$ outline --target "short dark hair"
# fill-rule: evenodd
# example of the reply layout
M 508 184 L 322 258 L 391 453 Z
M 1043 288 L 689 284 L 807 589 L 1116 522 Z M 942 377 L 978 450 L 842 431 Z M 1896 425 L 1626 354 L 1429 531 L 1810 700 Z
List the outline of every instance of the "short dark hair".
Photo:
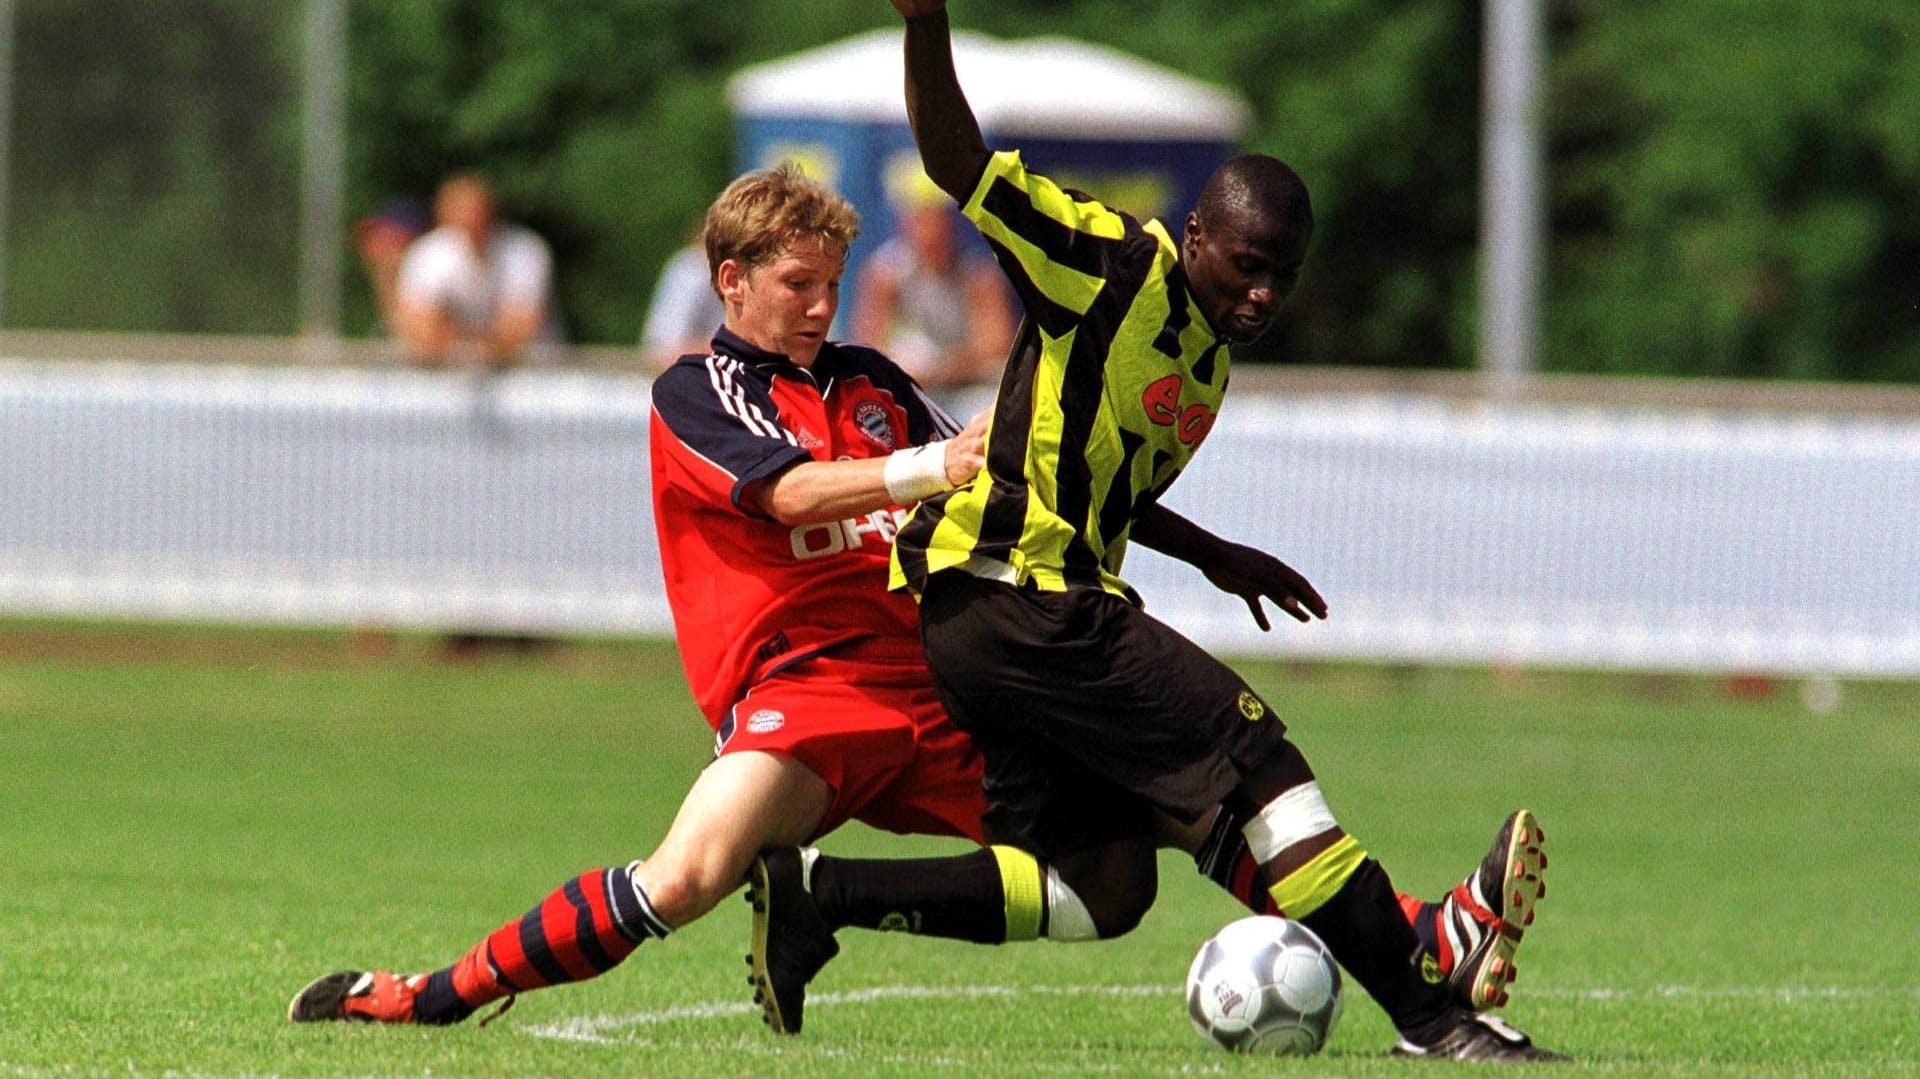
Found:
M 1305 183 L 1291 167 L 1278 159 L 1264 154 L 1248 154 L 1235 157 L 1221 164 L 1209 177 L 1193 210 L 1203 227 L 1212 225 L 1226 215 L 1253 212 L 1300 231 L 1310 231 L 1313 224 L 1310 197 Z

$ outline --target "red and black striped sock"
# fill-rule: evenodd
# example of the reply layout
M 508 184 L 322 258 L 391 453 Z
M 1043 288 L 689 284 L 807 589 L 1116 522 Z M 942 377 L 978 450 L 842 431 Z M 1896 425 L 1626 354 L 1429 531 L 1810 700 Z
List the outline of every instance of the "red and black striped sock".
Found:
M 638 862 L 620 868 L 596 869 L 569 881 L 522 917 L 505 923 L 467 952 L 458 962 L 431 975 L 415 1001 L 416 1022 L 438 1024 L 458 1022 L 489 1002 L 532 989 L 589 979 L 615 967 L 647 937 L 664 938 L 672 929 L 661 920 L 631 875 Z

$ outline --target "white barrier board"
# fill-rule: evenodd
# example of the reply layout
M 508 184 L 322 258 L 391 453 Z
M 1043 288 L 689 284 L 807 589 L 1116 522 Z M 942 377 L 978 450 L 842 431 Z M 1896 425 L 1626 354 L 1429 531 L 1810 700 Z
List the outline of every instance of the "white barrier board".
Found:
M 1920 675 L 1920 422 L 1482 405 L 1406 397 L 1284 399 L 1242 393 L 1231 396 L 1205 448 L 1166 501 L 1218 533 L 1271 550 L 1308 574 L 1333 604 L 1334 618 L 1307 628 L 1281 617 L 1262 635 L 1237 600 L 1214 593 L 1196 573 L 1143 550 L 1130 555 L 1126 573 L 1154 611 L 1208 647 L 1239 654 L 1901 676 Z M 647 381 L 627 375 L 545 371 L 490 379 L 414 371 L 55 363 L 0 361 L 0 612 L 38 614 L 597 633 L 669 633 L 647 489 Z

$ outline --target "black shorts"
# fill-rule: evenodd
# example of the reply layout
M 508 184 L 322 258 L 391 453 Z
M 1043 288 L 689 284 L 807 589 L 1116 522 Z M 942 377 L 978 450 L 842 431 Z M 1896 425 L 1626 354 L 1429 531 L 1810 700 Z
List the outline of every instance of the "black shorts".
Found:
M 1154 808 L 1189 822 L 1222 800 L 1250 772 L 1284 745 L 1285 726 L 1236 673 L 1176 632 L 1116 595 L 1096 590 L 1046 592 L 980 579 L 959 571 L 936 574 L 924 588 L 920 629 L 937 690 L 953 721 L 970 735 L 985 759 L 986 838 L 1050 857 L 1151 833 Z

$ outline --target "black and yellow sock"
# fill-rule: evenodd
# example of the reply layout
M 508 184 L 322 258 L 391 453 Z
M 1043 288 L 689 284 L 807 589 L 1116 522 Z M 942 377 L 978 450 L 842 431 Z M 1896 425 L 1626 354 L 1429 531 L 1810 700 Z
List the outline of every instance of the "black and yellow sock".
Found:
M 1044 933 L 1046 917 L 1044 871 L 1033 857 L 1012 847 L 993 847 L 964 855 L 941 858 L 872 860 L 819 856 L 811 870 L 811 893 L 823 916 L 832 928 L 850 927 L 909 933 L 989 944 L 1036 939 Z
M 1375 999 L 1402 1033 L 1420 1034 L 1451 1021 L 1454 1006 L 1436 967 L 1429 972 L 1419 961 L 1423 948 L 1399 903 L 1387 873 L 1350 835 L 1339 840 L 1273 886 L 1271 895 L 1287 916 L 1302 922 L 1320 936 L 1343 967 Z

